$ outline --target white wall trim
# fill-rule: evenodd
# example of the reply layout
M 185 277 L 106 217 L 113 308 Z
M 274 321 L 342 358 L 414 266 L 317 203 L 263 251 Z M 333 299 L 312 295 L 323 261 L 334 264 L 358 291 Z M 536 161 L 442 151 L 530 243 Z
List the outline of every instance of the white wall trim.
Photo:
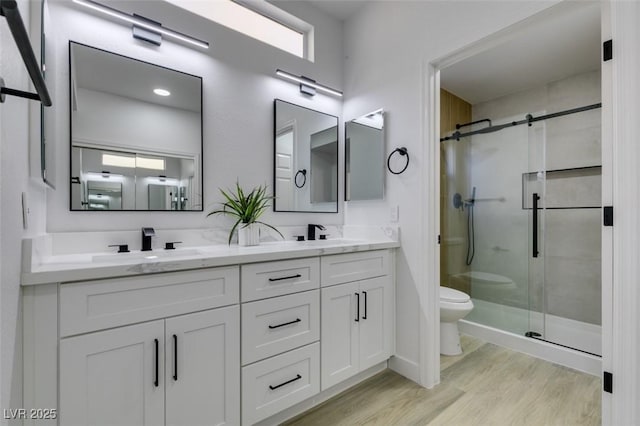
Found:
M 613 102 L 612 84 L 613 76 L 613 65 L 611 61 L 601 63 L 601 153 L 602 175 L 601 179 L 602 195 L 601 201 L 603 206 L 613 205 L 613 134 L 612 130 L 613 120 L 612 114 Z M 612 361 L 614 352 L 613 343 L 613 277 L 614 273 L 613 266 L 613 228 L 601 226 L 601 253 L 602 325 L 602 370 L 611 372 L 613 368 Z M 611 4 L 609 0 L 604 0 L 601 4 L 601 41 L 611 39 Z M 602 392 L 601 407 L 601 417 L 603 425 L 612 425 L 612 394 Z
M 640 290 L 638 284 L 640 274 L 639 251 L 640 231 L 639 215 L 640 207 L 640 170 L 637 165 L 640 158 L 640 126 L 637 115 L 640 111 L 638 72 L 640 68 L 640 29 L 637 22 L 640 17 L 640 2 L 612 1 L 611 6 L 611 30 L 613 42 L 612 77 L 611 128 L 613 140 L 612 171 L 614 216 L 613 237 L 613 276 L 611 362 L 613 377 L 613 393 L 611 397 L 611 418 L 604 419 L 614 425 L 640 424 L 640 407 L 638 403 L 640 396 L 640 336 L 637 331 L 640 324 Z
M 418 283 L 420 302 L 420 384 L 430 389 L 440 382 L 440 318 L 439 295 L 440 273 L 440 247 L 437 242 L 440 231 L 440 160 L 439 124 L 440 118 L 439 102 L 440 80 L 439 68 L 424 60 L 422 67 L 423 82 L 422 121 L 423 125 L 421 130 L 423 145 L 421 163 L 421 182 L 423 182 L 421 194 L 422 217 L 420 233 L 423 237 L 421 241 L 421 253 L 424 253 L 424 261 L 421 265 Z
M 420 364 L 414 361 L 408 359 L 399 355 L 395 355 L 389 359 L 389 368 L 394 371 L 403 376 L 415 382 L 420 382 L 421 377 L 420 375 L 421 373 Z

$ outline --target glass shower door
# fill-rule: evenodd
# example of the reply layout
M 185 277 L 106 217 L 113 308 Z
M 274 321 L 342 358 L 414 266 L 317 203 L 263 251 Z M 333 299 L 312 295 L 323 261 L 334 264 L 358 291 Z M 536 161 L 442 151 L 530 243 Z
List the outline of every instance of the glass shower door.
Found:
M 528 128 L 530 170 L 523 178 L 523 192 L 529 200 L 523 200 L 529 211 L 530 248 L 529 265 L 529 336 L 597 355 L 601 354 L 601 251 L 600 216 L 601 200 L 600 121 L 599 110 L 581 112 L 534 123 Z
M 523 207 L 528 216 L 528 243 L 529 284 L 528 288 L 529 294 L 529 329 L 525 332 L 525 336 L 536 338 L 545 339 L 545 285 L 546 223 L 546 142 L 545 121 L 530 124 L 527 129 L 527 135 L 529 155 L 529 167 L 522 177 L 523 187 Z
M 530 330 L 529 319 L 529 243 L 528 212 L 522 206 L 522 174 L 529 170 L 529 154 L 526 126 L 515 126 L 491 133 L 474 135 L 466 141 L 454 142 L 456 149 L 466 146 L 468 151 L 463 158 L 469 174 L 463 188 L 458 182 L 449 195 L 454 196 L 457 191 L 462 194 L 463 206 L 449 216 L 451 224 L 458 220 L 457 232 L 450 235 L 459 235 L 462 243 L 457 248 L 462 251 L 462 260 L 468 251 L 470 240 L 475 254 L 467 257 L 462 276 L 469 282 L 474 308 L 467 320 L 520 335 Z M 499 122 L 509 122 L 517 120 L 522 116 L 500 117 Z

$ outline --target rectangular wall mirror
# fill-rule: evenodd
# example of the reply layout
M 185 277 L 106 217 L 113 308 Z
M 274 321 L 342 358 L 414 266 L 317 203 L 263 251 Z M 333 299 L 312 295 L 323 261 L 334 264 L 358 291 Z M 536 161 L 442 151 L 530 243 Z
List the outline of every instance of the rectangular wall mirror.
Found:
M 345 200 L 369 200 L 384 199 L 384 151 L 385 147 L 384 130 L 384 111 L 380 109 L 347 122 L 345 126 Z
M 69 42 L 70 66 L 71 164 L 71 210 L 107 210 L 202 211 L 202 78 L 73 42 Z
M 276 99 L 275 104 L 274 149 L 274 210 L 284 212 L 321 212 L 338 213 L 338 117 Z

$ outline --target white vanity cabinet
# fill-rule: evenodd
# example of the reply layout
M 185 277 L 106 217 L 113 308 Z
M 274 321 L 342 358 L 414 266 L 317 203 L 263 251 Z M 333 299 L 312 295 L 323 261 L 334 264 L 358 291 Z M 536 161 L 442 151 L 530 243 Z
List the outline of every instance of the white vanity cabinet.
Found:
M 239 323 L 238 306 L 222 308 L 62 339 L 60 343 L 60 425 L 162 425 L 239 424 Z
M 160 376 L 156 378 L 156 366 L 160 365 L 164 366 L 164 354 L 157 351 L 164 347 L 164 321 L 160 320 L 61 340 L 60 346 L 60 425 L 82 425 L 93 424 L 116 425 L 164 425 L 164 371 L 157 371 Z M 163 383 L 162 388 L 154 383 Z
M 61 334 L 77 334 L 60 339 L 59 384 L 59 401 L 60 425 L 198 425 L 202 424 L 235 425 L 240 424 L 240 344 L 239 273 L 238 266 L 129 278 L 62 284 L 60 290 L 60 305 L 69 308 L 60 312 Z M 169 314 L 187 312 L 204 308 L 216 308 L 163 318 Z M 143 322 L 126 326 L 135 320 Z M 83 321 L 70 321 L 81 316 Z M 231 303 L 236 305 L 219 307 Z
M 322 349 L 321 354 L 321 376 L 322 390 L 327 389 L 389 358 L 393 353 L 394 344 L 393 340 L 394 312 L 395 301 L 393 280 L 390 269 L 391 255 L 388 250 L 328 256 L 322 258 L 321 313 L 322 317 L 321 332 Z
M 164 426 L 276 424 L 309 408 L 385 368 L 385 361 L 394 354 L 395 300 L 393 243 L 375 245 L 337 246 L 330 250 L 305 247 L 308 252 L 247 254 L 238 257 L 235 249 L 212 265 L 202 259 L 92 268 L 71 270 L 67 273 L 51 269 L 56 282 L 45 281 L 41 272 L 26 276 L 27 285 L 23 284 L 24 342 L 24 407 L 29 408 L 57 408 L 58 419 L 25 421 L 25 425 L 69 426 L 82 425 Z
M 320 391 L 320 299 L 319 293 L 320 279 L 320 257 L 312 257 L 299 259 L 241 265 L 241 290 L 242 306 L 242 424 L 247 425 L 254 424 L 315 395 Z

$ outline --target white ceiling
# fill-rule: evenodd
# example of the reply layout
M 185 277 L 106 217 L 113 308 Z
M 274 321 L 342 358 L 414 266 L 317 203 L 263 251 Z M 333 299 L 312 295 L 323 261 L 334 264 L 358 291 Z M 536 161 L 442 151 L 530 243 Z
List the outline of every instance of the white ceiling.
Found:
M 371 0 L 306 0 L 310 3 L 332 16 L 342 21 L 346 20 L 352 16 L 365 5 L 366 2 Z
M 73 44 L 73 60 L 75 67 L 73 75 L 78 88 L 83 88 L 112 94 L 170 107 L 200 112 L 201 108 L 201 80 L 193 76 L 176 71 L 78 44 Z M 153 93 L 154 88 L 162 88 L 170 91 L 172 95 L 165 97 L 159 96 Z
M 504 43 L 452 65 L 441 72 L 441 87 L 473 104 L 482 102 L 520 91 L 580 73 L 600 69 L 600 3 L 588 3 L 575 2 L 573 6 L 547 16 L 543 20 L 525 25 Z

